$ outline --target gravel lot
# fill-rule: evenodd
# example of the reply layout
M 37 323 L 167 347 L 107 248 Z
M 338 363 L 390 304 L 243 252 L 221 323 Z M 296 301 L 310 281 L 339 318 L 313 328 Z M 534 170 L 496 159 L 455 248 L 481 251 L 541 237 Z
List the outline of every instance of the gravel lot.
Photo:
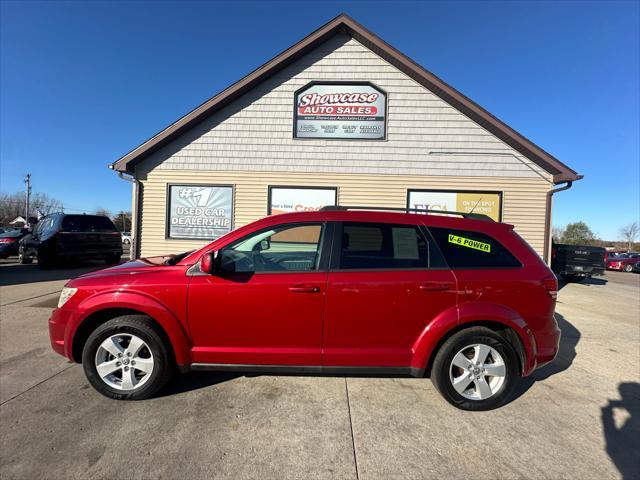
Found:
M 612 272 L 585 284 L 568 284 L 560 291 L 557 309 L 563 336 L 559 359 L 522 382 L 517 397 L 503 408 L 490 412 L 474 413 L 458 411 L 441 399 L 428 380 L 405 378 L 366 378 L 279 376 L 242 376 L 192 372 L 177 379 L 156 398 L 141 402 L 115 402 L 102 397 L 87 385 L 80 365 L 71 364 L 50 350 L 46 321 L 65 280 L 97 266 L 40 272 L 35 266 L 20 266 L 9 260 L 0 262 L 0 478 L 219 478 L 514 478 L 636 478 L 640 477 L 640 275 Z

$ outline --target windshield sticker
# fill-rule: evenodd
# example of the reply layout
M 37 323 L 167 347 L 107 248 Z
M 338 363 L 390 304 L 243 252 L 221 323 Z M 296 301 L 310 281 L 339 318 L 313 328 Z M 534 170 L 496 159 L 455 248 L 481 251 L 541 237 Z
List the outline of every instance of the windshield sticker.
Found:
M 490 244 L 474 240 L 450 234 L 449 233 L 448 239 L 449 243 L 451 243 L 468 248 L 490 253 L 491 249 L 491 245 Z

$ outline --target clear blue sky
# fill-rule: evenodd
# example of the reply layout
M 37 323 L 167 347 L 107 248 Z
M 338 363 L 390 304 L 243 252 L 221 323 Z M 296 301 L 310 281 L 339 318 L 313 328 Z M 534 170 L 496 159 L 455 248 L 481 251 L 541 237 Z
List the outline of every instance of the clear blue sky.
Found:
M 554 225 L 584 219 L 602 238 L 616 239 L 619 227 L 639 218 L 640 99 L 639 70 L 640 2 L 577 2 L 279 2 L 1 2 L 0 190 L 12 192 L 23 188 L 22 175 L 31 171 L 34 189 L 61 199 L 68 209 L 92 211 L 100 205 L 113 211 L 130 209 L 130 187 L 106 166 L 223 88 L 232 83 L 344 10 L 351 16 L 586 177 L 571 189 L 556 196 Z

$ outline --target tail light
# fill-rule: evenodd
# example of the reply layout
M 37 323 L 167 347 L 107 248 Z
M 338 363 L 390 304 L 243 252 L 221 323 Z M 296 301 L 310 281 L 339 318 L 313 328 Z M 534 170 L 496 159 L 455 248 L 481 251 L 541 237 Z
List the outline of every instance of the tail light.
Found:
M 555 276 L 550 276 L 545 278 L 542 282 L 543 286 L 551 298 L 555 300 L 557 299 L 558 289 L 558 284 L 557 280 Z
M 15 242 L 16 240 L 17 239 L 9 238 L 0 238 L 0 243 L 4 244 L 11 243 Z
M 552 248 L 552 259 L 555 259 L 557 254 L 557 250 L 554 246 L 554 248 Z

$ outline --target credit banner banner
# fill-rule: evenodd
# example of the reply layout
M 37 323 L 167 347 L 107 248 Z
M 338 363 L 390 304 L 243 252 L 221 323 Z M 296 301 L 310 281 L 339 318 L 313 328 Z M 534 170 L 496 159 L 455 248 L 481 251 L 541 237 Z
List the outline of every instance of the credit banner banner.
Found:
M 502 197 L 501 192 L 471 191 L 410 190 L 408 197 L 408 208 L 448 211 L 456 211 L 460 212 L 484 214 L 496 221 L 501 221 L 502 201 Z
M 204 239 L 208 240 L 215 239 L 231 231 L 233 214 L 233 196 L 232 187 L 228 186 L 190 185 L 169 185 L 168 222 L 168 237 L 179 239 Z
M 307 188 L 285 187 L 270 187 L 270 197 L 269 214 L 279 214 L 293 212 L 316 211 L 323 207 L 336 204 L 336 188 Z
M 294 137 L 299 138 L 370 139 L 385 139 L 386 111 L 386 93 L 369 83 L 362 83 L 314 83 L 297 92 L 295 96 L 295 105 L 294 122 L 295 128 Z

